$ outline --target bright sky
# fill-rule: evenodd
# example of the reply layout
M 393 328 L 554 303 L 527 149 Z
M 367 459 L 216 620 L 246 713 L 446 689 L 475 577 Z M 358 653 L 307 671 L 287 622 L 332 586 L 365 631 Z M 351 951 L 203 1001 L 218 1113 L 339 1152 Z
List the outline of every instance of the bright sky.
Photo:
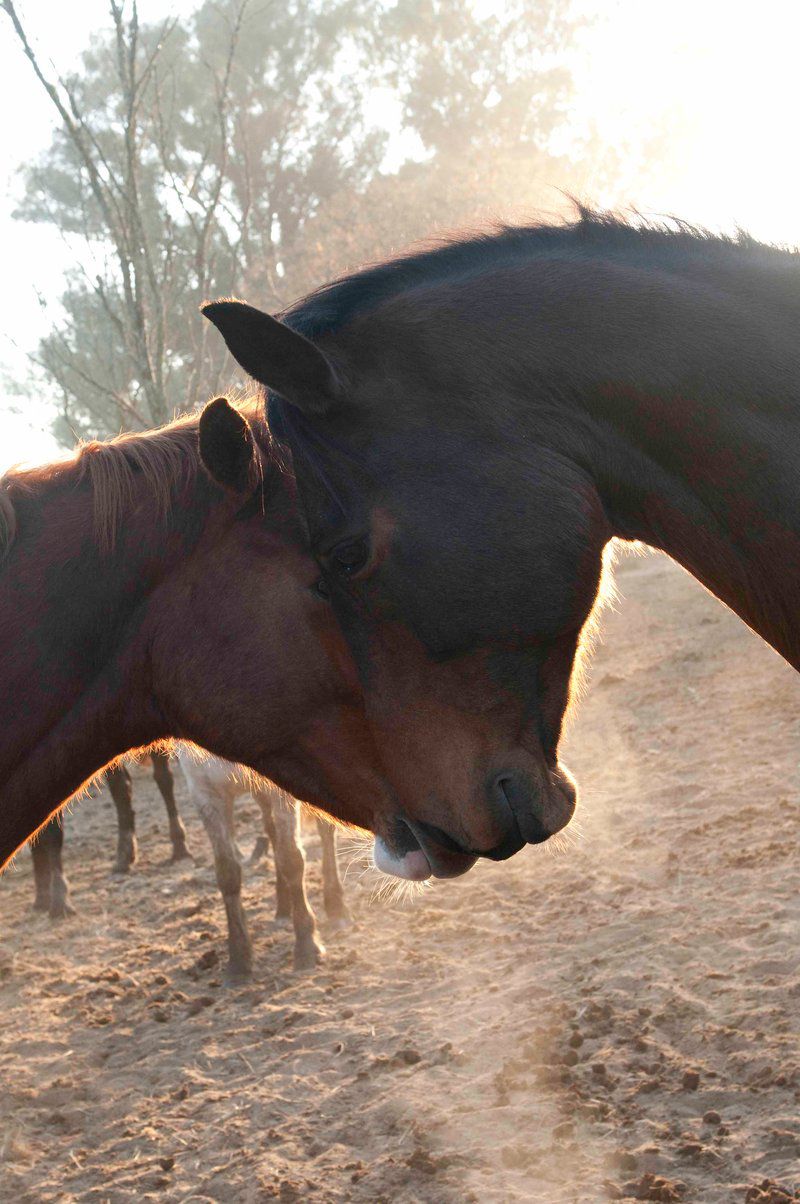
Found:
M 597 14 L 593 28 L 583 37 L 574 62 L 578 91 L 571 117 L 577 130 L 594 126 L 603 145 L 622 154 L 627 176 L 613 194 L 600 193 L 591 165 L 586 171 L 581 190 L 585 199 L 600 205 L 633 205 L 645 214 L 674 214 L 724 230 L 741 225 L 762 239 L 800 244 L 799 158 L 795 128 L 798 101 L 797 48 L 800 43 L 800 5 L 784 0 L 764 0 L 755 8 L 722 0 L 671 0 L 670 4 L 625 0 L 579 0 L 580 7 Z M 4 114 L 0 148 L 0 238 L 5 286 L 0 296 L 0 372 L 20 374 L 26 362 L 24 354 L 49 327 L 48 309 L 39 302 L 56 303 L 69 253 L 55 231 L 11 220 L 16 167 L 48 145 L 54 113 L 11 33 L 7 17 L 0 12 L 0 109 Z M 52 59 L 62 71 L 71 68 L 91 33 L 107 23 L 107 0 L 72 0 L 68 5 L 46 0 L 25 0 L 19 6 L 45 60 Z M 0 471 L 18 459 L 36 461 L 54 453 L 47 399 L 16 414 L 9 407 L 20 403 L 5 391 L 0 400 Z M 194 0 L 139 0 L 143 22 L 191 10 Z M 658 171 L 642 178 L 636 156 L 626 149 L 642 147 L 643 139 L 666 148 Z

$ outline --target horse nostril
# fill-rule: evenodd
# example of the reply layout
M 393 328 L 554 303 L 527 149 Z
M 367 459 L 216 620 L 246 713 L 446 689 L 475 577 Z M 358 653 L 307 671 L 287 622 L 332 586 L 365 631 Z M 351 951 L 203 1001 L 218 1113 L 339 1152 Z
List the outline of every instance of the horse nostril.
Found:
M 539 843 L 547 839 L 549 835 L 543 824 L 543 811 L 541 794 L 526 775 L 520 772 L 504 771 L 494 777 L 490 789 L 491 798 L 493 805 L 511 817 L 515 828 L 526 843 Z

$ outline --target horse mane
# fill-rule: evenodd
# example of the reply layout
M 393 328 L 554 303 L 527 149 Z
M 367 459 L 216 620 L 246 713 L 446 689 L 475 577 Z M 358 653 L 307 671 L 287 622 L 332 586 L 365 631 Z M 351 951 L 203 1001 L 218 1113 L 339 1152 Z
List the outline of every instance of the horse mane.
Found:
M 790 257 L 797 265 L 800 255 L 788 248 L 762 244 L 740 229 L 735 235 L 717 234 L 672 216 L 659 220 L 644 220 L 637 213 L 627 220 L 617 214 L 597 211 L 573 200 L 577 216 L 554 224 L 498 225 L 479 231 L 463 231 L 411 247 L 408 251 L 364 267 L 325 284 L 294 303 L 279 315 L 286 324 L 312 340 L 335 332 L 404 291 L 441 284 L 552 253 L 578 257 L 590 254 L 628 254 L 643 249 L 663 263 L 677 268 L 688 252 L 701 250 L 706 259 L 718 262 L 740 261 L 743 253 L 753 259 L 772 262 Z
M 0 479 L 0 562 L 13 542 L 16 531 L 16 516 L 14 508 L 5 486 L 4 479 Z
M 198 435 L 200 410 L 178 417 L 162 427 L 147 432 L 126 432 L 105 441 L 94 440 L 80 444 L 72 456 L 30 469 L 12 469 L 0 478 L 0 560 L 9 551 L 15 535 L 17 523 L 13 502 L 14 493 L 24 497 L 34 496 L 50 484 L 80 484 L 88 479 L 92 491 L 94 536 L 100 552 L 108 554 L 113 550 L 122 519 L 134 503 L 136 478 L 144 478 L 159 522 L 165 523 L 177 495 L 194 485 L 200 466 Z M 232 403 L 248 420 L 262 454 L 262 485 L 265 474 L 263 461 L 272 462 L 270 434 L 258 399 L 249 397 Z

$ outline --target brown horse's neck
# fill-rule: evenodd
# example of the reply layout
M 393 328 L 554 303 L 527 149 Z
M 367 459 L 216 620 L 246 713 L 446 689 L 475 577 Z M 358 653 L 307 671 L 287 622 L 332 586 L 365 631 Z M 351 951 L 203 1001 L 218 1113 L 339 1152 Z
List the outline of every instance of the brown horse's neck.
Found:
M 798 670 L 800 662 L 800 405 L 794 417 L 730 400 L 721 404 L 681 397 L 658 397 L 621 384 L 601 387 L 589 411 L 594 419 L 601 419 L 600 450 L 592 469 L 615 534 L 627 540 L 640 540 L 667 553 L 701 581 Z
M 153 743 L 160 734 L 159 716 L 151 711 L 149 702 L 136 687 L 134 674 L 126 672 L 126 666 L 115 664 L 104 671 L 55 724 L 31 740 L 21 758 L 0 786 L 0 869 L 17 848 L 29 838 L 33 824 L 44 825 L 55 811 L 112 760 L 126 751 Z
M 37 824 L 41 824 L 90 777 L 114 757 L 166 735 L 149 687 L 149 608 L 153 596 L 179 556 L 185 556 L 207 519 L 209 485 L 199 478 L 192 488 L 194 502 L 165 517 L 154 515 L 146 479 L 137 476 L 111 552 L 98 549 L 94 531 L 92 486 L 76 472 L 53 479 L 29 477 L 9 491 L 16 515 L 16 535 L 0 568 L 0 690 L 3 732 L 0 741 L 0 867 Z

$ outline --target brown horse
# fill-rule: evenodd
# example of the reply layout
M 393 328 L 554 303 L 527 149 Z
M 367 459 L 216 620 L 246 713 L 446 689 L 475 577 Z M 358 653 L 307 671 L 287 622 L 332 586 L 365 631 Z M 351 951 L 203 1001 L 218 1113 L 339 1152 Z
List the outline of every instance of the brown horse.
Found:
M 253 407 L 235 408 L 219 398 L 202 412 L 155 432 L 123 436 L 107 444 L 88 444 L 72 459 L 4 477 L 0 489 L 0 701 L 0 866 L 94 773 L 125 752 L 172 736 L 190 740 L 225 758 L 246 763 L 298 797 L 359 826 L 373 827 L 373 811 L 387 811 L 387 795 L 365 720 L 356 672 L 330 609 L 317 590 L 319 571 L 307 552 L 291 476 L 285 472 Z
M 462 240 L 378 266 L 325 287 L 276 320 L 233 300 L 205 308 L 243 368 L 272 391 L 273 426 L 291 448 L 314 549 L 336 614 L 358 663 L 372 730 L 401 805 L 377 860 L 404 877 L 463 873 L 478 855 L 501 858 L 562 828 L 573 812 L 575 791 L 556 754 L 581 635 L 599 592 L 605 546 L 613 535 L 661 548 L 695 575 L 796 668 L 800 657 L 800 256 L 742 240 L 721 239 L 685 227 L 640 229 L 584 212 L 573 225 L 513 229 Z

